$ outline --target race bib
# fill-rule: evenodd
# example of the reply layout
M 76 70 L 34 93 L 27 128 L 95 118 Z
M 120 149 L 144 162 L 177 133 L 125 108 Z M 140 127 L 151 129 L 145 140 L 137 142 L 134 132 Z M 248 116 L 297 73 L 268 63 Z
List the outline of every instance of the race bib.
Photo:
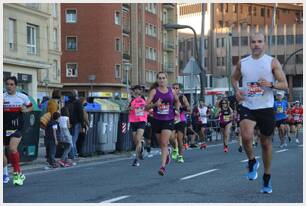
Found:
M 144 116 L 145 114 L 144 108 L 145 109 L 144 107 L 137 107 L 139 108 L 135 108 L 135 115 L 138 116 Z
M 277 113 L 283 113 L 283 107 L 282 106 L 278 106 L 277 109 Z
M 299 119 L 299 114 L 295 114 L 294 117 L 294 121 L 298 121 Z
M 263 96 L 264 92 L 264 91 L 260 86 L 258 82 L 248 82 L 247 85 L 248 89 L 247 91 L 247 95 L 248 97 Z
M 224 115 L 223 118 L 225 122 L 231 121 L 230 120 L 230 115 Z
M 17 131 L 18 130 L 6 130 L 6 137 L 9 137 Z
M 157 114 L 164 115 L 168 115 L 169 113 L 170 106 L 169 103 L 165 104 L 167 103 L 162 103 L 157 109 Z

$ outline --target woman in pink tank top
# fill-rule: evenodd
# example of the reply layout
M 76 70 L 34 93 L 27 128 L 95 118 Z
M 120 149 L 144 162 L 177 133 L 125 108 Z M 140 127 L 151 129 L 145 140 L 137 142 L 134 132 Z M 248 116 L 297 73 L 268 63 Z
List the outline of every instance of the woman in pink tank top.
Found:
M 135 152 L 136 156 L 134 160 L 133 161 L 132 166 L 140 166 L 138 159 L 143 160 L 144 144 L 143 136 L 147 120 L 148 113 L 145 109 L 146 102 L 144 98 L 141 94 L 142 94 L 142 88 L 139 84 L 133 87 L 134 96 L 130 103 L 129 108 L 129 120 L 130 124 L 133 134 L 133 139 L 135 146 Z

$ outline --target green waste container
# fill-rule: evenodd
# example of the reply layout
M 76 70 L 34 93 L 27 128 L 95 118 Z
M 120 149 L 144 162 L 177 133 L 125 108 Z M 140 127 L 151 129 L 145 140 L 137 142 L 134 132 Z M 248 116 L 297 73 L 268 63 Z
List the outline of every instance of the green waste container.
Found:
M 38 106 L 35 100 L 30 96 L 29 97 L 29 98 L 33 105 L 33 111 L 28 113 L 24 113 L 24 120 L 25 124 L 22 130 L 22 138 L 20 143 L 18 147 L 18 150 L 20 154 L 20 161 L 23 162 L 28 162 L 37 159 L 38 153 L 39 141 L 40 123 L 41 111 Z

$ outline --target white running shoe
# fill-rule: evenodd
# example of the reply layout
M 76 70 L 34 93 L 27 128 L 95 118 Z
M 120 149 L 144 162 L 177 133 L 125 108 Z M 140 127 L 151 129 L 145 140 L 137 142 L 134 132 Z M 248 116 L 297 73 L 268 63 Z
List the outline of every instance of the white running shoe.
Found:
M 296 143 L 299 144 L 300 143 L 298 138 L 297 140 L 296 138 Z

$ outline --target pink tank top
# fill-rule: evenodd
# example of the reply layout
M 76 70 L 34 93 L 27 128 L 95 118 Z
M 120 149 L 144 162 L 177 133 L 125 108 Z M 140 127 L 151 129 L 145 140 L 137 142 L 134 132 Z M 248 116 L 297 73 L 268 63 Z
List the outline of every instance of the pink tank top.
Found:
M 131 103 L 131 107 L 135 109 L 131 110 L 130 109 L 129 118 L 129 122 L 147 122 L 147 119 L 148 113 L 149 112 L 145 111 L 145 105 L 146 103 L 144 99 L 140 97 L 136 97 L 138 98 L 133 99 Z

